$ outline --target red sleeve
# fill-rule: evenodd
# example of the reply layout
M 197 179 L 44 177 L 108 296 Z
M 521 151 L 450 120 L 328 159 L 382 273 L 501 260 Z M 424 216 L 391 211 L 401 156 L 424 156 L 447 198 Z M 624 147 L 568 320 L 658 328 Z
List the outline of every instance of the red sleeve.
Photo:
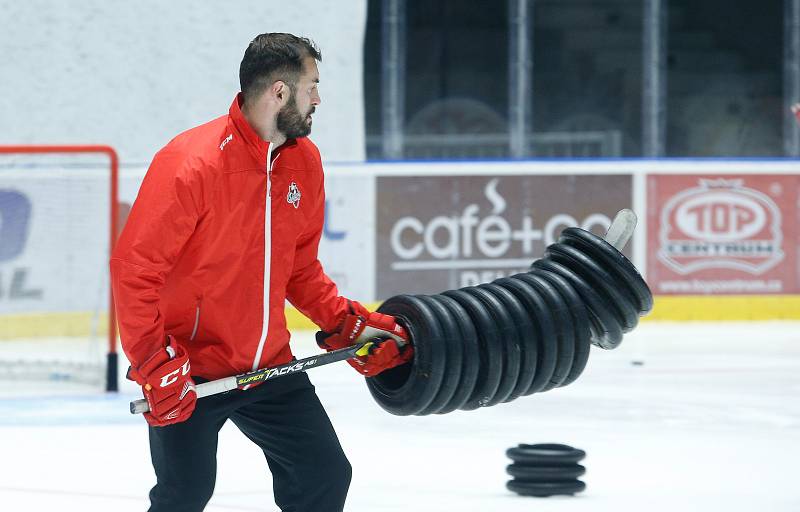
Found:
M 124 228 L 116 245 L 110 262 L 111 280 L 122 346 L 132 365 L 136 367 L 165 343 L 164 318 L 159 306 L 160 291 L 181 250 L 194 231 L 201 211 L 201 188 L 188 172 L 182 171 L 183 157 L 173 152 L 162 150 L 154 159 L 145 177 Z
M 323 232 L 325 199 L 323 186 L 321 179 L 317 196 L 318 203 L 307 228 L 298 240 L 292 273 L 287 286 L 287 298 L 291 304 L 323 330 L 330 332 L 334 331 L 348 312 L 347 299 L 338 295 L 338 290 L 334 282 L 326 275 L 318 258 L 318 247 Z

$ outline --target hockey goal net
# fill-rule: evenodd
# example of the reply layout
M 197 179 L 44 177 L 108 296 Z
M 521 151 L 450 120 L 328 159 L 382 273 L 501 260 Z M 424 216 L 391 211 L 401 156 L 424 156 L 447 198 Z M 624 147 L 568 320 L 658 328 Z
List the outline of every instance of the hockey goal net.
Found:
M 5 389 L 51 388 L 54 381 L 61 387 L 88 386 L 110 390 L 117 390 L 116 333 L 108 272 L 109 253 L 117 233 L 117 214 L 118 161 L 115 151 L 109 146 L 0 146 L 0 381 Z

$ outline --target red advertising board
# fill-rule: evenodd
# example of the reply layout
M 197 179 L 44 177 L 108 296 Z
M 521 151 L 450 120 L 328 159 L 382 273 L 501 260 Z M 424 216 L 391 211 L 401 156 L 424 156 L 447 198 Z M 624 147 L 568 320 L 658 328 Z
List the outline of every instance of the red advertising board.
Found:
M 800 177 L 795 175 L 678 175 L 656 174 L 648 176 L 648 281 L 655 294 L 775 294 L 800 292 L 800 276 L 798 270 L 798 193 Z

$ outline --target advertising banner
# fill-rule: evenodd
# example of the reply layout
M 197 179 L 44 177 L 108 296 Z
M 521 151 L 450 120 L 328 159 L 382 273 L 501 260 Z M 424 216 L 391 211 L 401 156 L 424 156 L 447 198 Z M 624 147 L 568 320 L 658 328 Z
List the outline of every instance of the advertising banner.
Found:
M 340 295 L 359 301 L 373 301 L 375 287 L 374 277 L 375 253 L 375 179 L 373 175 L 355 174 L 340 174 L 335 167 L 327 169 L 325 181 L 326 199 L 325 224 L 319 250 L 319 258 L 326 273 L 338 286 Z
M 795 175 L 742 174 L 732 175 L 679 175 L 657 174 L 648 176 L 648 281 L 656 294 L 768 294 L 800 292 L 797 262 L 798 242 L 798 190 L 800 179 Z
M 65 171 L 51 169 L 35 172 L 24 168 L 16 170 L 6 170 L 0 173 L 0 314 L 88 311 L 107 311 L 108 295 L 109 215 L 108 189 L 108 174 L 92 170 L 69 169 Z
M 376 187 L 377 231 L 376 266 L 376 298 L 382 300 L 400 293 L 434 293 L 478 284 L 526 270 L 535 259 L 541 257 L 546 246 L 554 242 L 564 227 L 579 226 L 603 235 L 617 211 L 632 206 L 632 175 L 538 175 L 406 176 L 378 176 Z

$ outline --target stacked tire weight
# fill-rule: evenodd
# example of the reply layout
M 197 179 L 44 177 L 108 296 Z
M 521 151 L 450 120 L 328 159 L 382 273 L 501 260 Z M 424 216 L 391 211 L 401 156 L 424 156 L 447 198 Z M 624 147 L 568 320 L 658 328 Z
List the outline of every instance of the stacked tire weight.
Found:
M 547 497 L 555 495 L 573 495 L 586 489 L 585 483 L 577 479 L 586 472 L 584 465 L 577 464 L 586 456 L 584 451 L 567 445 L 559 444 L 521 444 L 506 451 L 508 457 L 512 459 L 513 463 L 507 466 L 506 470 L 513 478 L 506 483 L 506 487 L 511 491 L 524 496 Z
M 649 288 L 629 260 L 602 238 L 580 228 L 566 228 L 557 241 L 548 247 L 543 258 L 534 262 L 529 271 L 486 284 L 430 295 L 398 295 L 387 300 L 379 308 L 380 312 L 396 316 L 409 332 L 416 354 L 411 362 L 366 379 L 370 392 L 381 407 L 394 415 L 416 415 L 441 414 L 490 406 L 570 384 L 578 378 L 586 366 L 591 344 L 610 350 L 621 344 L 623 334 L 636 326 L 639 318 L 652 309 L 652 296 Z

